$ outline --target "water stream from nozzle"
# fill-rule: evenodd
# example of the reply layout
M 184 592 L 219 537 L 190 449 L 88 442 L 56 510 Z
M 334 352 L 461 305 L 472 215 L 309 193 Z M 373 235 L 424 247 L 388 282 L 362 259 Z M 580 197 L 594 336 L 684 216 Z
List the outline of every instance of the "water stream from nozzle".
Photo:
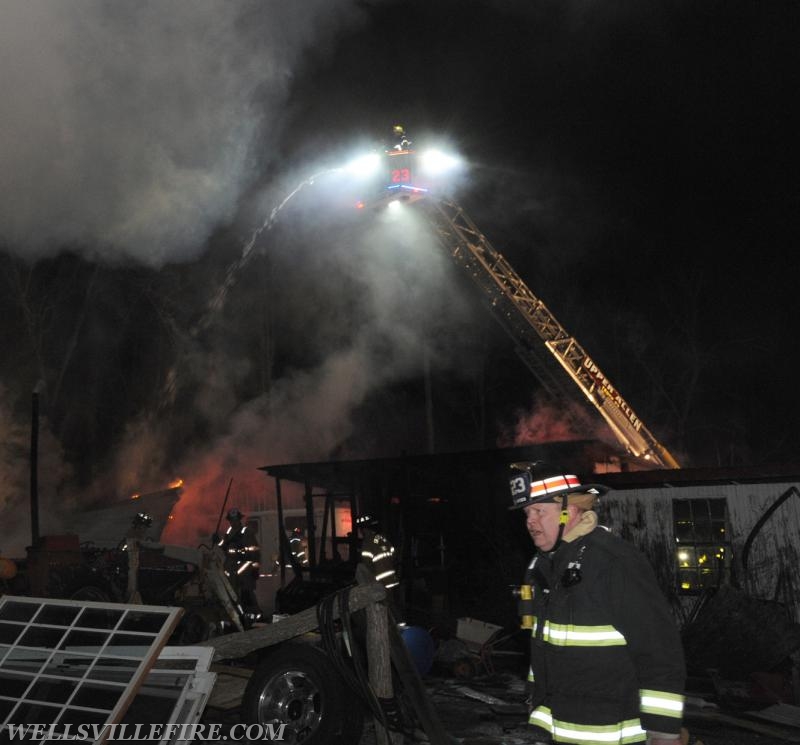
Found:
M 208 328 L 213 317 L 223 307 L 238 272 L 249 262 L 258 239 L 262 233 L 269 231 L 274 224 L 278 215 L 285 205 L 299 192 L 305 187 L 313 184 L 317 178 L 339 170 L 338 168 L 322 170 L 299 183 L 279 204 L 274 207 L 262 225 L 255 230 L 247 243 L 243 246 L 241 256 L 229 265 L 226 271 L 224 279 L 208 304 L 206 311 L 190 330 L 190 334 L 193 338 L 202 330 Z
M 254 230 L 250 238 L 242 247 L 241 255 L 228 266 L 222 281 L 208 303 L 204 312 L 189 330 L 189 337 L 195 338 L 210 326 L 215 316 L 223 308 L 230 290 L 234 286 L 238 273 L 247 265 L 253 254 L 257 241 L 262 234 L 270 230 L 275 223 L 279 214 L 286 204 L 304 188 L 313 184 L 315 180 L 325 175 L 341 170 L 340 168 L 330 168 L 319 172 L 303 180 L 279 203 L 274 207 L 261 225 Z M 177 365 L 173 364 L 167 375 L 157 409 L 162 411 L 174 397 L 178 380 Z

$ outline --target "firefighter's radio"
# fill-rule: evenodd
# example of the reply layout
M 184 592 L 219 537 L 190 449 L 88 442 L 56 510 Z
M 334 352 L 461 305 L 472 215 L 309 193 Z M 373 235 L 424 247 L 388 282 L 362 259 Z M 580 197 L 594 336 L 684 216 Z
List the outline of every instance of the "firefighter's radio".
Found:
M 533 629 L 533 587 L 527 583 L 519 586 L 511 586 L 513 596 L 519 599 L 518 606 L 518 613 L 521 618 L 521 629 Z

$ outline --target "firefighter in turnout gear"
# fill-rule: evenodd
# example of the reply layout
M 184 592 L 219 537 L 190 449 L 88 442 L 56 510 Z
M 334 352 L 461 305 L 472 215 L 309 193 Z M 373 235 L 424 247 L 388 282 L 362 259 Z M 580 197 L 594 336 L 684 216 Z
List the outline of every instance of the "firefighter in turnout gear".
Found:
M 301 568 L 307 567 L 309 562 L 307 551 L 306 541 L 300 528 L 295 528 L 290 532 L 289 543 L 290 561 L 286 568 L 291 568 L 295 562 Z
M 398 124 L 393 126 L 392 133 L 393 144 L 389 149 L 400 151 L 406 150 L 410 147 L 412 143 L 407 137 L 404 127 Z
M 226 532 L 219 541 L 218 545 L 225 555 L 225 574 L 238 596 L 240 606 L 247 622 L 251 624 L 261 619 L 261 612 L 256 599 L 255 589 L 259 573 L 259 564 L 260 550 L 257 538 L 253 532 L 244 522 L 244 514 L 237 508 L 231 508 L 226 515 L 230 524 Z
M 608 490 L 600 485 L 582 484 L 577 477 L 542 463 L 516 463 L 511 466 L 510 484 L 513 510 L 523 510 L 527 529 L 537 549 L 525 575 L 520 614 L 530 622 L 529 721 L 541 741 L 582 745 L 645 743 L 652 745 L 676 745 L 680 741 L 684 698 L 685 666 L 678 630 L 649 563 L 635 548 L 600 526 L 594 509 L 597 498 Z
M 138 584 L 138 579 L 140 560 L 140 552 L 142 543 L 147 541 L 146 534 L 152 523 L 152 519 L 150 515 L 144 512 L 139 512 L 135 516 L 122 544 L 119 548 L 127 554 L 128 562 L 127 585 L 126 589 L 125 602 L 130 603 L 141 603 L 142 599 Z
M 395 566 L 396 560 L 394 547 L 387 537 L 378 532 L 378 520 L 369 514 L 363 514 L 356 518 L 356 525 L 361 532 L 362 537 L 360 555 L 362 562 L 367 565 L 377 581 L 384 585 L 387 590 L 391 590 L 399 584 Z

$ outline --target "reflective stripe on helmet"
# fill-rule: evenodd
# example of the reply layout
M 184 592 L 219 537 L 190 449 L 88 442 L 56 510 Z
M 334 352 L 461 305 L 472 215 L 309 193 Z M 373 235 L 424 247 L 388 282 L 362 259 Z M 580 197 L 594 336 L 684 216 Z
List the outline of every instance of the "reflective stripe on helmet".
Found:
M 579 479 L 576 475 L 564 475 L 553 476 L 540 481 L 535 481 L 530 484 L 530 498 L 535 499 L 550 494 L 556 494 L 568 489 L 576 488 L 581 486 Z

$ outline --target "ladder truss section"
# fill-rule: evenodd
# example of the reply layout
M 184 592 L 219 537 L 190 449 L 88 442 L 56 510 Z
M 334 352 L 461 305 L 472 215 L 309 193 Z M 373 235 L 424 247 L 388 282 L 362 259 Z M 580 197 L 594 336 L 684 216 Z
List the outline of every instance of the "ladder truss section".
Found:
M 429 198 L 419 202 L 434 228 L 443 246 L 481 289 L 493 314 L 515 342 L 517 353 L 551 396 L 575 398 L 575 388 L 566 384 L 564 371 L 586 398 L 595 408 L 627 451 L 664 467 L 679 468 L 677 461 L 653 435 L 574 337 L 570 336 L 541 299 L 533 293 L 505 258 L 495 250 L 458 204 L 450 200 Z

